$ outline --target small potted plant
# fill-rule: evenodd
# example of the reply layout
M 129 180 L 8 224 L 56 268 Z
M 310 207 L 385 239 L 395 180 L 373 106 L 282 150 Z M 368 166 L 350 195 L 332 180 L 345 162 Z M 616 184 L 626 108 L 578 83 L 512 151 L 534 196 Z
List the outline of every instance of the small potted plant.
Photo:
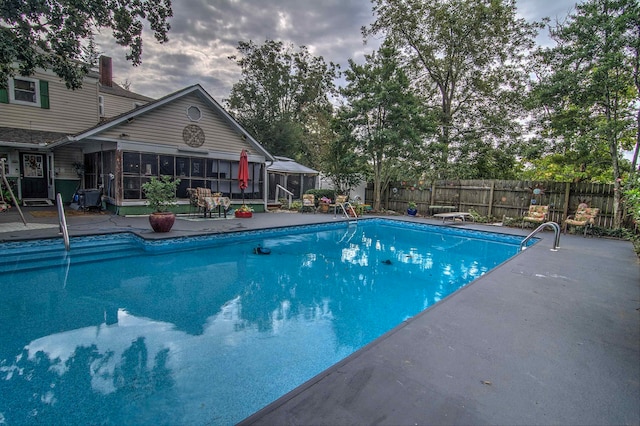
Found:
M 414 202 L 412 201 L 408 203 L 407 214 L 410 216 L 416 216 L 417 212 L 417 204 Z
M 250 218 L 252 217 L 253 209 L 246 205 L 244 204 L 236 210 L 234 214 L 236 218 Z
M 329 209 L 329 205 L 331 204 L 331 199 L 325 196 L 324 196 L 320 198 L 319 203 L 320 211 L 324 213 L 327 213 Z
M 170 176 L 163 175 L 160 179 L 152 177 L 150 181 L 143 184 L 142 189 L 146 199 L 147 205 L 151 207 L 153 211 L 149 216 L 149 221 L 151 226 L 155 232 L 169 232 L 174 224 L 176 218 L 175 213 L 168 211 L 169 207 L 176 205 L 176 190 L 181 179 L 177 179 L 172 181 Z

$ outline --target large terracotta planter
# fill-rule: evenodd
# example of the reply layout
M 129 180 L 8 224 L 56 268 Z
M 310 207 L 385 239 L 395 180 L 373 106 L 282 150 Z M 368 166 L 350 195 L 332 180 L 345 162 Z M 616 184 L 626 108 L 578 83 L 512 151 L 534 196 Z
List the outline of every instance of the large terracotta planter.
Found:
M 235 217 L 238 218 L 251 218 L 252 216 L 252 212 L 235 211 Z
M 157 212 L 149 215 L 149 221 L 151 226 L 154 231 L 160 233 L 165 232 L 169 232 L 174 224 L 176 217 L 174 213 L 170 212 Z

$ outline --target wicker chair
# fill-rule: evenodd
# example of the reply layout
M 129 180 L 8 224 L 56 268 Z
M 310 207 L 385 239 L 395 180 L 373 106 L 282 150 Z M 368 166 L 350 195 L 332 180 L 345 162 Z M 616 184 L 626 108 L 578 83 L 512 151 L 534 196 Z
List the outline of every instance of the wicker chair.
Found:
M 313 194 L 303 194 L 302 200 L 303 204 L 301 209 L 301 213 L 308 211 L 316 212 L 315 201 L 315 195 Z
M 196 190 L 196 195 L 198 211 L 202 210 L 204 216 L 206 216 L 207 212 L 210 213 L 210 204 L 206 202 L 208 198 L 212 197 L 212 193 L 210 189 L 211 188 L 199 187 Z
M 600 208 L 591 208 L 582 202 L 578 207 L 574 215 L 570 215 L 565 219 L 564 224 L 564 233 L 566 233 L 568 226 L 580 226 L 584 227 L 583 237 L 586 237 L 587 230 L 592 228 L 599 213 Z
M 531 205 L 527 213 L 522 219 L 522 228 L 524 228 L 525 222 L 542 224 L 547 220 L 549 205 Z

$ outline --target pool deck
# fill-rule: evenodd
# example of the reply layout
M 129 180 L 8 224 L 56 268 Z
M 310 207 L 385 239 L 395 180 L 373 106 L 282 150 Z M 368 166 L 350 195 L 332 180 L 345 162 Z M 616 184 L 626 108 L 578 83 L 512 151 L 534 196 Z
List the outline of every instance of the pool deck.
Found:
M 332 425 L 499 424 L 522 425 L 545 424 L 606 425 L 640 424 L 640 264 L 630 242 L 563 234 L 558 251 L 552 252 L 553 232 L 542 232 L 540 242 L 441 302 L 402 324 L 364 348 L 243 421 L 246 425 Z M 149 239 L 226 232 L 335 221 L 333 214 L 261 213 L 250 219 L 219 219 L 179 218 L 169 234 L 156 234 L 151 231 L 146 217 L 121 217 L 108 214 L 89 213 L 67 216 L 70 236 L 130 231 Z M 0 214 L 0 241 L 58 237 L 57 218 L 49 213 L 56 208 L 23 208 L 29 226 L 25 227 L 16 210 Z M 479 229 L 525 236 L 528 231 L 465 222 L 453 225 L 459 228 Z M 448 226 L 437 219 L 399 217 L 391 218 Z

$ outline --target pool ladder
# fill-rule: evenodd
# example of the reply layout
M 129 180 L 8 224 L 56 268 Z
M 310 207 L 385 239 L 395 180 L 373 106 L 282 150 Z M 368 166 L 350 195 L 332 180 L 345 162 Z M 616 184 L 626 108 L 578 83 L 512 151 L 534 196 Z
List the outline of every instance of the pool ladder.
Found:
M 521 242 L 520 247 L 520 251 L 526 250 L 526 243 L 534 237 L 538 233 L 547 227 L 553 228 L 555 235 L 554 242 L 551 251 L 556 251 L 559 246 L 560 236 L 560 227 L 557 223 L 553 222 L 547 222 L 542 224 L 532 232 Z
M 65 247 L 66 251 L 70 251 L 70 246 L 69 235 L 65 217 L 61 194 L 57 193 L 56 197 L 56 201 L 59 220 L 60 232 L 62 234 Z
M 344 216 L 350 219 L 348 223 L 353 223 L 357 224 L 358 218 L 357 214 L 353 206 L 352 206 L 350 202 L 344 202 L 346 203 L 341 203 L 337 205 L 342 209 L 342 211 Z M 353 216 L 351 216 L 348 212 L 348 211 L 352 211 Z M 336 212 L 334 209 L 334 217 L 335 219 L 335 214 Z

